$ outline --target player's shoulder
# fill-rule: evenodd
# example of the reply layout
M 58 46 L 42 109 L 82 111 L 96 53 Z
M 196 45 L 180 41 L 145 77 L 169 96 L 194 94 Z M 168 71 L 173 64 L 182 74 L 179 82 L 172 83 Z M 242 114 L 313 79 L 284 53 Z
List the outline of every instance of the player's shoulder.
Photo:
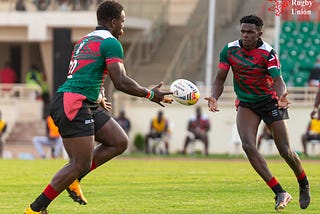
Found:
M 92 37 L 96 36 L 97 37 L 101 37 L 103 39 L 112 38 L 116 39 L 109 31 L 105 30 L 96 30 L 94 31 L 93 31 L 86 35 L 86 37 Z
M 260 45 L 258 49 L 268 51 L 266 52 L 270 52 L 273 51 L 273 47 L 268 43 L 264 41 L 262 41 L 261 47 Z
M 226 46 L 227 48 L 236 47 L 240 47 L 240 43 L 239 40 L 234 40 L 236 41 L 228 42 Z

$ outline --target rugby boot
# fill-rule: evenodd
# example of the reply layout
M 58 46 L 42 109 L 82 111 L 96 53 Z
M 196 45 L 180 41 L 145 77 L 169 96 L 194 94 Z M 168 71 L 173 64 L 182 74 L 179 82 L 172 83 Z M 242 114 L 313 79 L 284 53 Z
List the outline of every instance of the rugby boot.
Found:
M 79 203 L 81 205 L 85 205 L 87 204 L 87 200 L 84 196 L 80 186 L 80 181 L 77 179 L 66 189 L 69 194 L 69 195 L 74 201 Z
M 305 209 L 309 206 L 311 198 L 310 195 L 310 189 L 309 185 L 304 186 L 306 187 L 300 187 L 299 190 L 300 190 L 299 193 L 299 204 L 301 209 Z
M 48 214 L 48 211 L 44 209 L 38 212 L 32 210 L 30 206 L 29 207 L 25 209 L 24 214 Z
M 276 210 L 280 210 L 284 209 L 284 207 L 292 200 L 292 196 L 289 193 L 285 192 L 280 192 L 282 193 L 278 193 L 275 197 L 276 204 L 275 207 Z

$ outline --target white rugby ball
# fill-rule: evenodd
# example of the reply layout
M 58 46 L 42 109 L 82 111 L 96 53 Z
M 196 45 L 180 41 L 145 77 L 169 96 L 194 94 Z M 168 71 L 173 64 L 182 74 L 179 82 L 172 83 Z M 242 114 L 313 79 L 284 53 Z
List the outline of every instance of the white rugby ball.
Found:
M 186 105 L 192 105 L 196 104 L 200 97 L 200 93 L 199 90 L 195 84 L 188 80 L 184 79 L 178 79 L 171 83 L 170 90 L 173 94 L 173 96 L 174 100 L 181 104 Z

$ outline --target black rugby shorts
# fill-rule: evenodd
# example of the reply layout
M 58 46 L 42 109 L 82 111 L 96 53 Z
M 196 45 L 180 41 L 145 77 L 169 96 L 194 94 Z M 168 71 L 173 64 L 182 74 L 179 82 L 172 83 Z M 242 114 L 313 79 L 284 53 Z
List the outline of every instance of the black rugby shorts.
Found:
M 289 119 L 288 113 L 287 109 L 280 109 L 278 108 L 277 99 L 272 98 L 268 98 L 259 102 L 251 103 L 241 101 L 239 102 L 239 106 L 250 108 L 252 110 L 267 124 L 271 124 L 272 122 L 280 120 Z

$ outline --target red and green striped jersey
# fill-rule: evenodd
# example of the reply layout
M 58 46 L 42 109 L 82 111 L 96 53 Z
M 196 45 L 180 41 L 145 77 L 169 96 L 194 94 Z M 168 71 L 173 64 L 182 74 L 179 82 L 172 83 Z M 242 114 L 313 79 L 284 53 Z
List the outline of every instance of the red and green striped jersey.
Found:
M 231 66 L 233 73 L 233 79 L 234 89 L 238 100 L 251 103 L 262 100 L 268 97 L 276 97 L 273 78 L 281 75 L 280 68 L 280 63 L 274 50 L 269 44 L 260 40 L 258 41 L 257 48 L 249 51 L 247 51 L 242 47 L 241 40 L 237 40 L 229 43 L 224 47 L 220 54 L 219 69 L 228 70 Z
M 100 89 L 103 85 L 107 74 L 106 65 L 115 62 L 123 62 L 124 52 L 121 43 L 107 30 L 97 27 L 97 29 L 84 37 L 75 44 L 69 66 L 69 69 L 66 81 L 58 88 L 57 92 L 71 92 L 83 95 L 89 100 L 95 102 L 98 98 L 100 91 Z

